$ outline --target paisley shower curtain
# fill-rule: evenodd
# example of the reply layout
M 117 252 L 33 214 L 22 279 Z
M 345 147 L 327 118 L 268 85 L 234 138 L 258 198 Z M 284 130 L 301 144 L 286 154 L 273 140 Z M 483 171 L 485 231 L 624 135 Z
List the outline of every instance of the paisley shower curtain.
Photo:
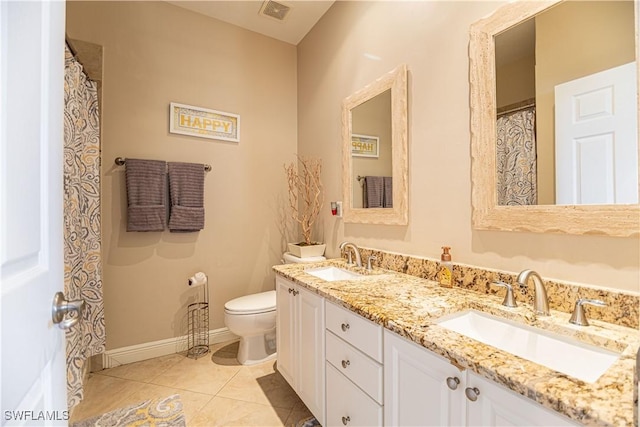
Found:
M 535 106 L 526 109 L 506 114 L 499 117 L 497 121 L 497 205 L 537 205 L 536 139 L 535 132 Z
M 85 363 L 88 357 L 105 352 L 105 334 L 101 271 L 100 175 L 100 147 L 97 85 L 87 77 L 82 68 L 67 46 L 65 51 L 64 114 L 64 285 L 67 300 L 84 300 L 86 304 L 81 321 L 67 331 L 66 341 L 68 408 L 72 408 L 82 400 L 83 394 L 82 386 Z

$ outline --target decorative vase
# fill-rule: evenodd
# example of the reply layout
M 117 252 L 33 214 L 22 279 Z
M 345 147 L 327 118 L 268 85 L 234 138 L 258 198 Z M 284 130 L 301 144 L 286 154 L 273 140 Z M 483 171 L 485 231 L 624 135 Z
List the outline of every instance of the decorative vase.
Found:
M 308 245 L 304 243 L 288 243 L 288 249 L 290 253 L 300 258 L 315 257 L 321 256 L 325 253 L 326 244 L 314 243 Z

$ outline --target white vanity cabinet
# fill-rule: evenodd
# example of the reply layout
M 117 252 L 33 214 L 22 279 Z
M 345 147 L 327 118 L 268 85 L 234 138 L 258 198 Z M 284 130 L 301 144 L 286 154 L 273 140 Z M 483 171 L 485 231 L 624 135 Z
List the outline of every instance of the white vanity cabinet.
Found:
M 386 330 L 384 334 L 385 358 L 384 362 L 385 400 L 385 426 L 414 426 L 421 425 L 456 426 L 574 426 L 581 425 L 564 416 L 548 409 L 506 388 L 468 371 L 461 371 L 443 358 L 414 343 Z
M 276 322 L 277 350 L 277 369 L 296 392 L 307 407 L 319 422 L 324 426 L 325 390 L 325 366 L 324 299 L 289 280 L 276 274 L 277 318 Z
M 383 338 L 382 327 L 346 309 L 327 301 L 325 305 L 326 313 L 326 389 L 327 393 L 326 410 L 326 426 L 383 426 L 383 420 Z

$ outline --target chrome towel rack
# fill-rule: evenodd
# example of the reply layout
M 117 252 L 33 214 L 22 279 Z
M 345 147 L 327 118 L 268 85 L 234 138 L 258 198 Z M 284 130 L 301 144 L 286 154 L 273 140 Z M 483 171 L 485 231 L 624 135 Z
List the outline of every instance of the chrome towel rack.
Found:
M 119 166 L 121 166 L 125 165 L 126 161 L 126 158 L 120 157 L 116 157 L 115 160 L 115 164 Z M 212 169 L 211 165 L 207 164 L 204 165 L 204 169 L 206 172 L 210 172 Z

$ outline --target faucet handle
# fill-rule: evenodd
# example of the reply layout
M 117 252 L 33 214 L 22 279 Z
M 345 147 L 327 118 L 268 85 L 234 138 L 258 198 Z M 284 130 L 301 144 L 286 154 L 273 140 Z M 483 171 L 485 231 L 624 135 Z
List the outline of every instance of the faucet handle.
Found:
M 370 256 L 369 256 L 367 261 L 367 265 L 366 269 L 369 271 L 373 270 L 372 269 L 372 266 L 371 261 L 373 260 L 377 260 L 377 257 L 372 255 Z
M 583 305 L 588 304 L 598 306 L 606 306 L 606 303 L 604 301 L 595 299 L 579 298 L 576 302 L 575 307 L 569 322 L 581 326 L 587 326 L 589 325 Z
M 502 281 L 494 281 L 492 284 L 497 286 L 506 288 L 506 292 L 502 305 L 508 307 L 518 307 L 514 296 L 513 289 L 512 285 L 509 284 Z

